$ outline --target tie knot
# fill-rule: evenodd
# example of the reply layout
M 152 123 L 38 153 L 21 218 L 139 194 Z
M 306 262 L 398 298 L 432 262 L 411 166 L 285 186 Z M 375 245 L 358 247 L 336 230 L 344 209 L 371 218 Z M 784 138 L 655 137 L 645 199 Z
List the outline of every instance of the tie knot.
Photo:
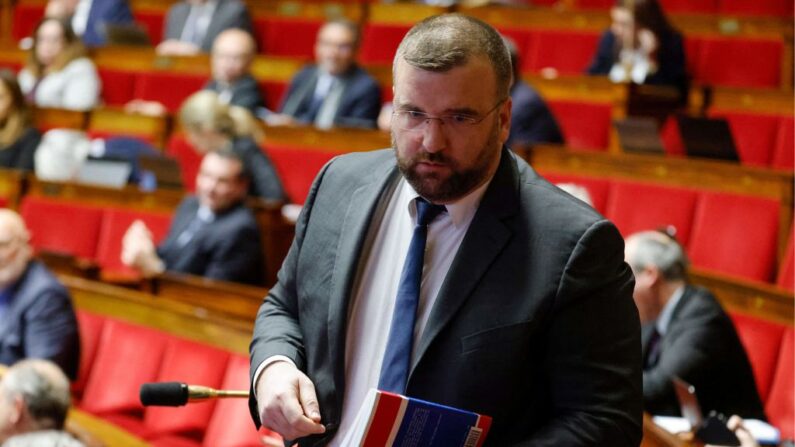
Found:
M 440 213 L 447 209 L 442 205 L 431 204 L 422 198 L 417 198 L 415 203 L 417 208 L 417 226 L 426 226 L 432 222 Z

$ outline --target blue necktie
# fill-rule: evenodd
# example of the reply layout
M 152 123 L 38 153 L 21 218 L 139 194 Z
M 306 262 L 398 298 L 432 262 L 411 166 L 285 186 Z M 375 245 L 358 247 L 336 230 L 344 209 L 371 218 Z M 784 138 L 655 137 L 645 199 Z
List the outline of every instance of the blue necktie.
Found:
M 420 291 L 428 226 L 438 214 L 445 210 L 444 206 L 431 204 L 419 197 L 415 202 L 417 209 L 417 223 L 415 227 L 401 275 L 388 339 L 381 369 L 378 387 L 380 390 L 403 394 L 405 390 L 411 358 L 413 336 Z

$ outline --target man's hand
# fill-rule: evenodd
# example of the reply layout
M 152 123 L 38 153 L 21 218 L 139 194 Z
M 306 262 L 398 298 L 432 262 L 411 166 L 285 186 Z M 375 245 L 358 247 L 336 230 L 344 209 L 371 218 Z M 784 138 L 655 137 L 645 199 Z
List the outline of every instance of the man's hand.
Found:
M 740 442 L 741 447 L 759 447 L 759 445 L 745 426 L 742 418 L 737 415 L 732 415 L 727 423 L 727 427 L 734 432 Z M 721 447 L 707 444 L 705 447 Z
M 320 424 L 321 418 L 314 385 L 309 378 L 289 362 L 277 361 L 264 369 L 256 385 L 256 392 L 259 412 L 262 424 L 267 428 L 278 433 L 288 440 L 292 440 L 314 434 L 320 434 L 325 432 L 325 427 Z
M 126 265 L 138 269 L 145 277 L 151 277 L 164 271 L 164 265 L 161 259 L 157 255 L 151 232 L 141 220 L 136 220 L 131 225 L 126 232 L 122 240 L 122 247 L 121 260 Z
M 158 55 L 165 56 L 187 56 L 199 54 L 202 49 L 193 43 L 185 42 L 175 39 L 169 39 L 158 44 L 155 50 Z

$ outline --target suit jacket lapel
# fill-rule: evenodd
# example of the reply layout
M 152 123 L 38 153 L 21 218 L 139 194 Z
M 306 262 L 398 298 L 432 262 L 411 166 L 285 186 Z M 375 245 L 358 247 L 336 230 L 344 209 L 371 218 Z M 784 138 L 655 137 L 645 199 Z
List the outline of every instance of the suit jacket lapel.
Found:
M 507 149 L 503 149 L 500 164 L 490 185 L 484 195 L 439 293 L 425 330 L 422 335 L 412 369 L 419 363 L 432 342 L 453 317 L 469 296 L 512 235 L 512 231 L 503 223 L 503 219 L 516 214 L 518 206 L 518 174 L 515 162 Z
M 399 173 L 394 163 L 394 158 L 390 158 L 390 162 L 381 167 L 374 169 L 367 182 L 355 190 L 348 202 L 337 246 L 329 303 L 328 320 L 327 322 L 330 358 L 338 359 L 334 373 L 334 382 L 338 391 L 337 396 L 339 408 L 341 408 L 345 382 L 344 372 L 345 340 L 350 300 L 354 281 L 359 269 L 363 265 L 362 252 L 365 241 L 371 233 L 371 222 L 380 222 L 380 215 L 384 213 L 388 200 L 382 200 L 390 190 L 393 190 L 400 177 Z
M 290 115 L 296 115 L 302 103 L 306 100 L 308 96 L 313 94 L 317 83 L 319 71 L 316 67 L 314 67 L 306 82 L 301 85 L 296 86 L 296 94 L 288 96 L 287 101 L 282 109 L 282 113 Z
M 22 319 L 21 316 L 22 312 L 30 306 L 30 302 L 34 296 L 28 290 L 28 294 L 22 287 L 23 283 L 25 282 L 33 267 L 33 263 L 29 262 L 25 270 L 17 281 L 13 286 L 11 301 L 0 323 L 0 340 L 2 340 L 12 328 L 19 329 L 19 323 Z

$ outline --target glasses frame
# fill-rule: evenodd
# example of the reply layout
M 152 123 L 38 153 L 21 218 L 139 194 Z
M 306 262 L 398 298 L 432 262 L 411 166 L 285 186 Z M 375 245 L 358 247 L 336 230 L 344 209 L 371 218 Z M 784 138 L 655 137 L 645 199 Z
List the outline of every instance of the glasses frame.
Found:
M 445 122 L 445 119 L 451 120 L 455 117 L 466 118 L 461 124 L 465 123 L 465 127 L 472 127 L 476 126 L 485 120 L 488 116 L 499 108 L 508 98 L 503 98 L 484 114 L 478 118 L 463 114 L 457 113 L 453 113 L 434 116 L 424 112 L 412 110 L 394 110 L 392 113 L 393 118 L 408 114 L 415 114 L 424 117 L 422 122 L 415 127 L 412 128 L 397 126 L 399 129 L 407 131 L 421 131 L 427 128 L 429 121 L 438 120 L 443 127 L 446 123 L 449 127 L 451 125 Z

